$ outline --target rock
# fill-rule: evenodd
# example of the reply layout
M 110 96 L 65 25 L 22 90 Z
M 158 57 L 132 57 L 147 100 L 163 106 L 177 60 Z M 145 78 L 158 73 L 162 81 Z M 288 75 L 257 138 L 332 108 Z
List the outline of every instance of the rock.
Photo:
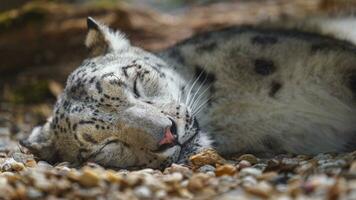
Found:
M 10 129 L 7 127 L 0 127 L 0 137 L 9 137 L 10 135 Z
M 235 166 L 228 164 L 223 164 L 225 165 L 218 166 L 215 171 L 216 176 L 221 176 L 225 175 L 232 176 L 236 173 L 237 170 Z
M 35 200 L 41 198 L 43 195 L 43 193 L 35 188 L 31 187 L 30 186 L 27 190 L 27 195 L 29 199 L 33 199 Z
M 257 163 L 258 163 L 258 161 L 256 157 L 252 154 L 243 154 L 245 155 L 241 155 L 238 159 L 240 161 L 244 160 L 248 161 L 251 165 L 253 165 Z
M 215 171 L 215 167 L 211 165 L 206 165 L 202 166 L 196 171 L 204 173 L 209 172 L 214 172 Z
M 255 177 L 251 176 L 246 176 L 242 178 L 242 185 L 246 187 L 253 186 L 257 184 L 257 181 Z
M 266 170 L 277 170 L 280 166 L 280 161 L 276 159 L 271 159 L 267 161 L 267 166 Z
M 172 165 L 164 170 L 164 174 L 168 174 L 176 172 L 181 173 L 184 177 L 188 178 L 192 176 L 193 173 L 188 167 L 176 164 L 172 164 Z
M 148 187 L 144 186 L 140 186 L 134 189 L 134 194 L 141 199 L 141 198 L 144 199 L 150 199 L 152 195 L 152 193 Z
M 118 183 L 123 179 L 121 175 L 112 170 L 107 170 L 105 173 L 105 179 L 112 183 Z
M 10 164 L 12 165 L 11 166 L 12 170 L 17 171 L 23 171 L 21 170 L 25 169 L 25 167 L 23 163 L 18 162 L 14 162 Z
M 24 164 L 16 161 L 12 158 L 8 159 L 6 159 L 1 165 L 1 170 L 4 171 L 21 171 L 25 168 Z
M 215 150 L 211 149 L 207 149 L 197 154 L 192 156 L 189 158 L 190 162 L 194 165 L 194 167 L 198 168 L 205 165 L 211 165 L 222 164 L 226 163 L 226 160 L 221 157 Z
M 251 166 L 251 163 L 249 161 L 245 160 L 241 160 L 238 165 L 239 166 L 239 170 L 240 169 L 246 168 Z
M 78 180 L 80 184 L 84 186 L 89 187 L 97 186 L 100 180 L 100 178 L 98 174 L 92 169 L 88 168 L 84 168 L 83 171 Z
M 178 182 L 182 180 L 183 180 L 183 175 L 181 173 L 175 172 L 174 173 L 167 175 L 163 177 L 163 181 L 168 182 Z
M 32 168 L 37 166 L 37 164 L 35 160 L 33 159 L 28 159 L 30 160 L 26 160 L 25 165 L 27 167 L 31 167 Z
M 49 170 L 49 169 L 53 168 L 53 166 L 45 161 L 39 161 L 37 164 L 39 168 L 40 168 L 44 170 Z
M 262 171 L 265 171 L 267 167 L 267 164 L 263 163 L 258 163 L 254 165 L 251 167 L 258 169 Z
M 163 199 L 167 197 L 167 192 L 164 190 L 159 190 L 155 193 L 155 197 L 158 199 Z
M 209 176 L 205 174 L 199 173 L 194 175 L 193 175 L 189 181 L 187 187 L 191 192 L 193 192 L 201 190 L 204 188 L 205 184 L 209 178 Z
M 356 173 L 356 160 L 355 162 L 354 160 L 350 166 L 349 171 L 352 173 Z
M 264 173 L 260 176 L 258 178 L 259 180 L 263 180 L 270 181 L 274 179 L 278 176 L 278 173 L 276 172 L 267 172 L 265 173 Z
M 261 175 L 262 173 L 262 171 L 258 169 L 250 167 L 249 168 L 245 168 L 240 171 L 239 174 L 241 177 L 248 176 L 248 175 L 256 177 Z
M 258 196 L 262 198 L 269 198 L 273 193 L 273 187 L 268 183 L 264 181 L 261 182 L 254 186 L 248 186 L 245 188 L 247 192 L 256 196 Z

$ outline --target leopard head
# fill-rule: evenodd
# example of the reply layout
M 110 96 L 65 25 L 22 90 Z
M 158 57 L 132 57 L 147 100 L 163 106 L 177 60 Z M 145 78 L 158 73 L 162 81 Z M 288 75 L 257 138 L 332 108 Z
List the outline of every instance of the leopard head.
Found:
M 210 144 L 208 138 L 202 133 L 190 107 L 182 101 L 187 83 L 176 73 L 172 67 L 155 55 L 136 47 L 132 46 L 122 33 L 114 31 L 90 18 L 87 19 L 88 33 L 86 39 L 86 45 L 91 53 L 91 57 L 85 60 L 68 78 L 65 89 L 58 99 L 53 112 L 53 116 L 42 126 L 34 128 L 30 136 L 26 139 L 21 141 L 21 144 L 29 149 L 40 159 L 46 160 L 52 163 L 66 161 L 76 164 L 80 164 L 88 161 L 95 162 L 107 167 L 124 168 L 139 168 L 143 167 L 162 168 L 174 162 L 185 160 L 188 155 Z

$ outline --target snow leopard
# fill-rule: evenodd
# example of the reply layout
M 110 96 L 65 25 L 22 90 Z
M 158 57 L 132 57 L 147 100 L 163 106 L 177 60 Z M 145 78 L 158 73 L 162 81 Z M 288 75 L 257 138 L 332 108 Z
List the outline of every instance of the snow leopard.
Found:
M 91 54 L 68 78 L 65 89 L 56 102 L 52 115 L 43 126 L 35 127 L 29 137 L 20 142 L 38 158 L 53 163 L 64 161 L 77 165 L 88 162 L 94 162 L 106 167 L 119 168 L 163 168 L 173 163 L 186 163 L 190 156 L 208 148 L 213 148 L 223 155 L 250 153 L 265 156 L 287 153 L 312 155 L 324 152 L 340 152 L 355 150 L 356 122 L 356 48 L 346 37 L 339 39 L 329 35 L 301 29 L 247 25 L 240 25 L 198 34 L 162 51 L 153 53 L 132 45 L 122 32 L 113 30 L 89 17 L 87 21 L 88 31 L 85 43 Z

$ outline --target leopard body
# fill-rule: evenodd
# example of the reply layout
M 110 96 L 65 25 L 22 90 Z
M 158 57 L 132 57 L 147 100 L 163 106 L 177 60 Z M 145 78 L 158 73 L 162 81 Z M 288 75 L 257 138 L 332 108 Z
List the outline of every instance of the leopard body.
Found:
M 66 161 L 78 164 L 88 161 L 93 161 L 108 167 L 128 168 L 133 167 L 145 167 L 162 168 L 174 162 L 186 162 L 189 156 L 209 147 L 216 148 L 222 155 L 251 152 L 263 155 L 273 155 L 281 153 L 308 154 L 349 151 L 355 149 L 356 122 L 356 48 L 351 42 L 324 35 L 299 30 L 249 26 L 238 26 L 197 35 L 161 52 L 154 54 L 133 46 L 120 32 L 115 32 L 89 18 L 88 23 L 89 30 L 86 43 L 92 53 L 92 57 L 87 59 L 69 76 L 65 90 L 56 103 L 53 115 L 45 125 L 34 129 L 29 138 L 20 142 L 41 158 L 51 162 Z

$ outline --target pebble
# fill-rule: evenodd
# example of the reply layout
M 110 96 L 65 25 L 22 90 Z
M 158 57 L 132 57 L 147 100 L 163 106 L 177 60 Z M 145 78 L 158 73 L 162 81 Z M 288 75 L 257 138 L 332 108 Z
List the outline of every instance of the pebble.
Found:
M 261 175 L 262 173 L 262 171 L 256 168 L 249 167 L 247 168 L 242 169 L 239 173 L 240 176 L 242 177 L 250 175 L 256 177 Z
M 256 157 L 252 154 L 243 154 L 245 155 L 241 155 L 238 159 L 240 161 L 244 160 L 248 161 L 251 165 L 253 165 L 257 163 L 258 163 L 258 161 Z
M 223 164 L 227 162 L 224 158 L 223 158 L 213 149 L 207 149 L 195 155 L 191 156 L 189 160 L 193 165 L 194 167 L 198 168 L 205 165 L 210 165 Z
M 270 181 L 274 179 L 278 176 L 278 173 L 273 171 L 269 172 L 264 173 L 257 178 L 260 180 L 265 180 Z
M 105 174 L 105 179 L 112 183 L 118 183 L 123 179 L 122 176 L 119 175 L 119 174 L 112 170 L 107 170 Z
M 263 181 L 253 186 L 248 186 L 245 188 L 247 192 L 256 196 L 258 196 L 262 198 L 269 198 L 273 193 L 273 187 L 268 183 L 264 181 Z
M 134 189 L 134 194 L 139 198 L 147 199 L 151 198 L 152 194 L 152 193 L 148 187 L 144 186 L 140 186 Z
M 210 176 L 206 174 L 202 173 L 197 173 L 199 174 L 194 174 L 190 179 L 187 186 L 188 189 L 193 192 L 195 191 L 202 190 L 206 185 L 206 184 L 210 178 Z
M 27 197 L 28 195 L 29 199 L 33 199 L 35 200 L 41 198 L 43 195 L 43 193 L 35 188 L 31 187 L 30 186 L 27 190 Z
M 214 172 L 215 171 L 215 167 L 211 165 L 206 165 L 202 166 L 196 171 L 204 173 L 209 172 Z
M 183 176 L 187 178 L 192 176 L 193 172 L 188 167 L 176 164 L 172 164 L 172 165 L 164 170 L 164 174 L 169 174 L 175 172 L 181 173 Z
M 25 169 L 25 167 L 23 163 L 18 162 L 14 162 L 10 164 L 12 165 L 11 166 L 12 170 L 17 171 L 23 171 L 21 170 Z
M 39 161 L 37 164 L 39 168 L 43 169 L 44 170 L 48 170 L 54 167 L 48 163 L 44 161 Z
M 183 175 L 181 173 L 175 172 L 171 174 L 169 174 L 163 177 L 163 181 L 168 182 L 178 182 L 182 180 L 183 179 Z
M 23 163 L 18 162 L 12 158 L 11 159 L 7 159 L 1 166 L 1 170 L 4 171 L 20 171 L 24 169 L 25 167 Z
M 251 163 L 249 161 L 245 160 L 241 160 L 238 165 L 239 167 L 239 169 L 248 168 L 246 167 L 251 167 Z
M 80 184 L 84 186 L 89 187 L 97 186 L 100 180 L 100 178 L 98 174 L 93 170 L 89 168 L 84 168 L 83 171 L 78 180 Z
M 37 166 L 37 164 L 35 160 L 31 159 L 27 160 L 26 159 L 25 166 L 27 167 L 31 167 L 32 168 Z
M 257 163 L 252 165 L 248 160 L 233 161 L 212 161 L 203 157 L 213 153 L 205 151 L 200 158 L 202 162 L 189 165 L 173 164 L 162 172 L 158 170 L 144 169 L 135 171 L 106 169 L 94 163 L 87 163 L 79 169 L 72 168 L 68 163 L 61 163 L 54 166 L 42 161 L 36 162 L 33 158 L 14 154 L 10 155 L 17 155 L 17 161 L 5 154 L 0 159 L 0 196 L 6 199 L 132 199 L 157 199 L 161 200 L 168 199 L 212 199 L 216 200 L 225 199 L 279 199 L 283 200 L 296 199 L 356 199 L 356 189 L 356 153 L 342 154 L 338 155 L 322 154 L 313 158 L 309 157 L 285 155 L 277 156 L 271 159 L 257 159 Z M 211 164 L 200 165 L 206 161 Z
M 226 175 L 231 176 L 233 176 L 236 172 L 237 170 L 235 166 L 228 164 L 223 164 L 225 165 L 218 166 L 215 171 L 215 175 L 219 177 L 220 176 Z
M 257 183 L 257 181 L 255 177 L 251 176 L 245 176 L 244 178 L 243 176 L 242 182 L 243 186 L 247 187 L 256 185 Z

